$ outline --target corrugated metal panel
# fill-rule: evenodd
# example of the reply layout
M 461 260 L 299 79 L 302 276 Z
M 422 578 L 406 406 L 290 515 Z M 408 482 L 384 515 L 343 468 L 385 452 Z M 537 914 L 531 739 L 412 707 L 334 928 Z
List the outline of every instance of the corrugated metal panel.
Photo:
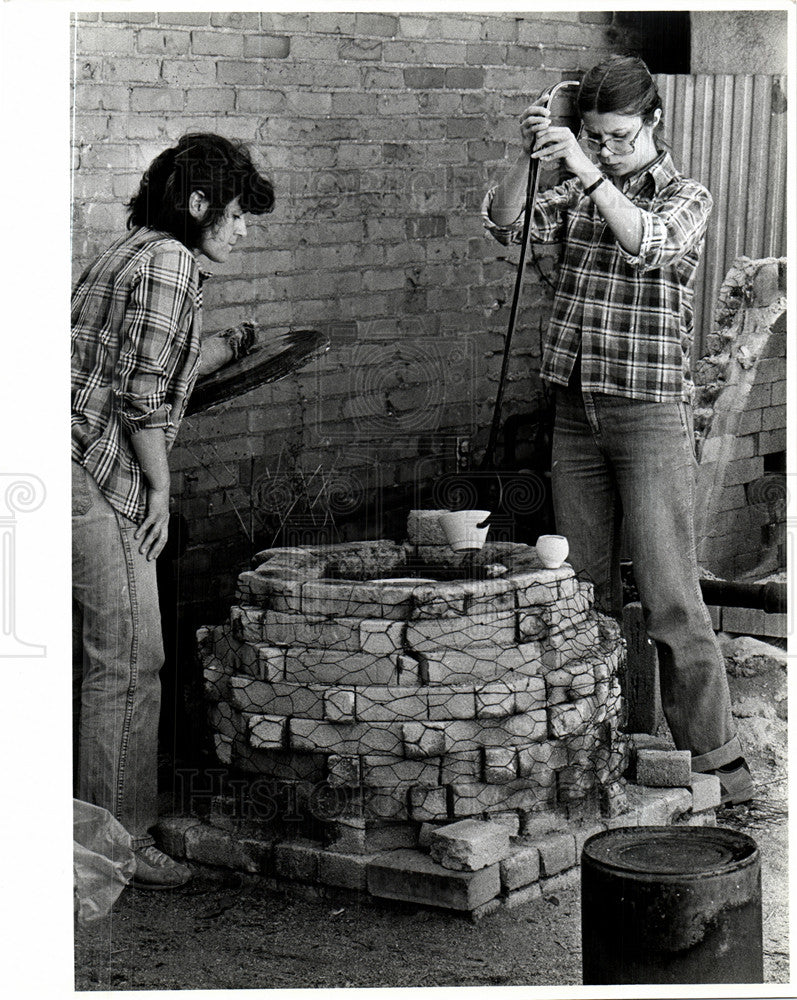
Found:
M 705 184 L 712 193 L 715 205 L 709 225 L 703 261 L 697 275 L 695 293 L 695 347 L 698 358 L 704 353 L 706 337 L 711 331 L 716 298 L 722 281 L 734 258 L 742 254 L 752 257 L 785 256 L 786 174 L 787 117 L 785 113 L 786 78 L 764 75 L 699 75 L 685 76 L 657 75 L 656 79 L 664 106 L 664 137 L 680 170 Z

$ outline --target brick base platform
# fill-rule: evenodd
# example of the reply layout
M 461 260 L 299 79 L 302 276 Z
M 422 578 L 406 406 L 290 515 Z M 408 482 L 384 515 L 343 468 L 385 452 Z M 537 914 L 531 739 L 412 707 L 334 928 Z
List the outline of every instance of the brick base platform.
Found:
M 603 830 L 618 827 L 680 824 L 714 826 L 720 784 L 714 776 L 691 774 L 689 787 L 647 787 L 620 781 L 603 798 L 601 819 L 569 818 L 549 811 L 527 818 L 523 832 L 518 829 L 516 817 L 496 815 L 487 820 L 471 819 L 450 823 L 396 824 L 374 830 L 377 838 L 369 841 L 369 830 L 352 828 L 348 844 L 339 836 L 335 844 L 251 827 L 224 814 L 223 803 L 215 802 L 208 817 L 170 816 L 160 820 L 157 832 L 160 846 L 174 858 L 261 875 L 292 884 L 299 892 L 323 895 L 328 891 L 350 890 L 373 898 L 409 902 L 457 911 L 477 920 L 502 907 L 512 908 L 576 883 L 581 850 L 588 837 Z M 651 750 L 642 750 L 640 740 L 640 759 L 650 768 Z M 654 780 L 665 780 L 665 765 Z M 332 823 L 330 835 L 342 832 Z

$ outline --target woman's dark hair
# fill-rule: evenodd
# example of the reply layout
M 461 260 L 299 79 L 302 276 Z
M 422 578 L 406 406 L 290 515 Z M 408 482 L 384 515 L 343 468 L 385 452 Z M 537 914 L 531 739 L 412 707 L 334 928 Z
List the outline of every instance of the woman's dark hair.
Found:
M 258 172 L 246 147 L 211 133 L 194 133 L 181 136 L 176 145 L 159 154 L 144 173 L 138 190 L 128 204 L 128 228 L 144 226 L 168 233 L 191 249 L 198 247 L 203 232 L 211 228 L 221 219 L 228 204 L 236 198 L 240 198 L 241 210 L 253 214 L 263 214 L 273 210 L 274 192 L 271 182 Z M 194 191 L 201 191 L 210 204 L 201 222 L 189 213 L 189 197 Z
M 623 56 L 612 56 L 588 71 L 582 80 L 577 99 L 577 105 L 580 116 L 590 112 L 641 116 L 644 122 L 650 124 L 657 109 L 662 109 L 662 103 L 656 84 L 644 62 L 637 57 Z

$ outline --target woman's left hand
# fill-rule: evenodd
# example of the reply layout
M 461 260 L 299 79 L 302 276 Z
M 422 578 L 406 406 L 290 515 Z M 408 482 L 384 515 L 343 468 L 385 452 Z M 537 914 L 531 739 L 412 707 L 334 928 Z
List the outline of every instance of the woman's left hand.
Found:
M 594 166 L 592 161 L 578 143 L 575 135 L 568 127 L 560 126 L 552 126 L 539 133 L 537 140 L 537 145 L 531 157 L 545 163 L 557 160 L 563 160 L 568 169 L 575 174 Z

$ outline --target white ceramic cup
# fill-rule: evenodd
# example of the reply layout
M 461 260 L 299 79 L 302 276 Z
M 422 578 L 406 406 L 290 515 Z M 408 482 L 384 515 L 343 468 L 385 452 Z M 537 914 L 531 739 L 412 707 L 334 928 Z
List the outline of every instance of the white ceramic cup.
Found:
M 565 561 L 569 552 L 569 544 L 566 536 L 556 535 L 540 535 L 535 546 L 537 554 L 544 566 L 552 569 L 559 568 Z
M 491 512 L 486 510 L 467 510 L 439 514 L 439 522 L 452 549 L 456 551 L 480 550 L 484 545 L 489 529 L 489 525 L 481 528 L 476 527 L 490 516 Z

